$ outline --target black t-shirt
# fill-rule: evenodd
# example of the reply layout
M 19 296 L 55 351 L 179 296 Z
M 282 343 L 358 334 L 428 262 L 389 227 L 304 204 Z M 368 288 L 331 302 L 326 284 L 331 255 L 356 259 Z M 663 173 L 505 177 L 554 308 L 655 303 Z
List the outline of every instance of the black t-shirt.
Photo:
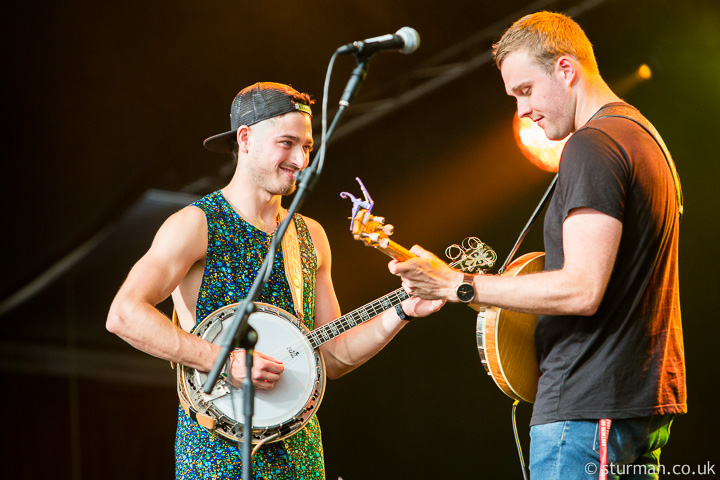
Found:
M 557 270 L 563 267 L 562 226 L 572 208 L 589 207 L 620 220 L 623 230 L 616 261 L 605 295 L 597 312 L 591 316 L 539 316 L 536 329 L 536 346 L 542 374 L 531 421 L 532 425 L 567 420 L 638 417 L 659 414 L 686 412 L 685 370 L 678 283 L 678 206 L 673 178 L 666 160 L 654 139 L 637 124 L 628 119 L 607 117 L 592 120 L 569 138 L 562 155 L 557 186 L 546 213 L 544 231 L 547 270 Z

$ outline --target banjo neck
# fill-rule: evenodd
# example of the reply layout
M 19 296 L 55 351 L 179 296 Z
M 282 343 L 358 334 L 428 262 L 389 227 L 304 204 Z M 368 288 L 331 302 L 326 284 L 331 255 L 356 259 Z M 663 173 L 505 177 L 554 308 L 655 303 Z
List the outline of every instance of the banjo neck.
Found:
M 343 333 L 373 318 L 379 314 L 399 304 L 410 296 L 402 287 L 346 314 L 322 326 L 307 333 L 306 337 L 310 342 L 314 349 Z

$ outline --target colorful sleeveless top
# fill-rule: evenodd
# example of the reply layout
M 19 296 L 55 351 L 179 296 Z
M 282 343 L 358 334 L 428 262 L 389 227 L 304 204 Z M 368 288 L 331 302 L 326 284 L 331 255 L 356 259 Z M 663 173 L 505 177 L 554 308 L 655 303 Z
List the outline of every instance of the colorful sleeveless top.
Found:
M 193 204 L 205 213 L 208 226 L 208 244 L 205 268 L 196 308 L 196 317 L 199 322 L 220 307 L 244 300 L 268 250 L 272 236 L 256 228 L 238 215 L 219 190 L 201 199 Z M 179 408 L 175 449 L 176 463 L 176 479 L 242 479 L 242 451 L 238 446 L 207 430 L 191 419 Z M 253 478 L 278 480 L 325 479 L 323 451 L 318 420 L 314 415 L 301 430 L 285 440 L 264 445 L 253 458 Z M 301 216 L 296 214 L 294 218 L 299 240 L 303 279 L 303 308 L 306 313 L 303 323 L 311 330 L 314 324 L 315 296 L 314 288 L 317 268 L 317 259 L 307 226 Z M 272 304 L 297 316 L 285 272 L 282 248 L 276 254 L 270 280 L 265 284 L 257 301 Z

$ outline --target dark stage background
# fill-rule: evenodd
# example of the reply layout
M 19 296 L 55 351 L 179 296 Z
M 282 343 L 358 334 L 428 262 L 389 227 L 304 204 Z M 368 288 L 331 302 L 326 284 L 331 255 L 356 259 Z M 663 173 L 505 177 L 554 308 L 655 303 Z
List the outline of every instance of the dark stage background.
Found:
M 333 274 L 341 306 L 347 312 L 400 286 L 386 270 L 387 258 L 353 240 L 347 228 L 350 203 L 339 198 L 340 191 L 360 193 L 353 177 L 361 176 L 376 202 L 375 210 L 396 226 L 394 240 L 408 247 L 416 242 L 441 255 L 446 246 L 473 235 L 482 238 L 504 258 L 552 177 L 526 162 L 513 141 L 514 101 L 505 95 L 500 75 L 489 59 L 490 44 L 519 16 L 542 8 L 572 12 L 594 43 L 602 75 L 655 124 L 673 153 L 683 182 L 686 204 L 681 237 L 681 277 L 690 413 L 676 422 L 662 464 L 720 467 L 715 437 L 718 430 L 717 315 L 712 298 L 718 293 L 718 194 L 717 113 L 720 107 L 720 5 L 717 0 L 471 1 L 340 1 L 252 2 L 221 0 L 210 2 L 133 1 L 110 3 L 80 1 L 12 2 L 3 16 L 5 89 L 3 246 L 2 252 L 0 367 L 3 377 L 2 477 L 7 478 L 103 479 L 172 477 L 176 399 L 174 373 L 165 362 L 143 355 L 105 331 L 104 322 L 111 299 L 132 264 L 148 247 L 155 229 L 170 213 L 225 183 L 230 160 L 202 149 L 203 138 L 228 129 L 228 107 L 237 90 L 256 81 L 284 81 L 321 99 L 323 78 L 332 51 L 346 43 L 395 31 L 406 24 L 418 30 L 423 42 L 415 54 L 382 53 L 374 58 L 366 81 L 328 154 L 325 172 L 301 211 L 324 224 L 334 252 Z M 319 416 L 323 430 L 328 478 L 351 480 L 378 478 L 521 478 L 512 434 L 509 401 L 484 374 L 476 349 L 474 311 L 450 304 L 438 314 L 412 323 L 369 363 L 341 379 L 329 382 Z M 330 90 L 334 106 L 354 64 L 351 57 L 338 61 Z M 633 85 L 632 72 L 643 62 L 653 68 L 652 80 Z M 519 431 L 527 452 L 529 405 L 519 408 Z M 520 253 L 542 249 L 538 230 L 531 233 Z

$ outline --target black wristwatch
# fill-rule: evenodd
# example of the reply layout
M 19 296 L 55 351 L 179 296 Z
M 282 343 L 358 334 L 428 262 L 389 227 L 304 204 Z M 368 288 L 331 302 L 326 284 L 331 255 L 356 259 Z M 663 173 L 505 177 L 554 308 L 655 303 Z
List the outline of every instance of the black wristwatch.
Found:
M 463 278 L 463 281 L 457 286 L 456 290 L 456 294 L 460 302 L 464 303 L 468 303 L 472 301 L 475 297 L 475 289 L 473 284 L 473 280 L 474 276 L 466 273 Z
M 401 304 L 397 304 L 395 307 L 396 312 L 398 316 L 401 320 L 406 320 L 408 321 L 413 319 L 415 317 L 412 317 L 406 314 Z

